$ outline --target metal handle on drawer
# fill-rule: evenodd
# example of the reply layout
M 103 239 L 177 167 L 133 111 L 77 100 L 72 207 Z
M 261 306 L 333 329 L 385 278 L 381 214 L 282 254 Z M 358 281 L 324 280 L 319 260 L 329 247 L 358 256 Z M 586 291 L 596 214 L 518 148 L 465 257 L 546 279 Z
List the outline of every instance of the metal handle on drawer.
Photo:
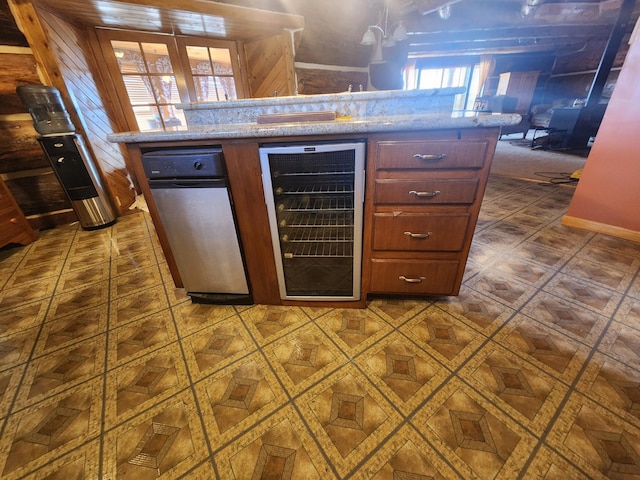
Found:
M 413 190 L 408 192 L 411 195 L 422 198 L 432 198 L 440 194 L 442 192 L 435 190 L 437 191 L 429 192 L 421 192 Z
M 414 233 L 407 231 L 405 231 L 404 234 L 413 238 L 425 239 L 430 237 L 432 234 L 432 232 L 422 233 Z
M 448 155 L 443 153 L 439 154 L 414 154 L 413 157 L 417 159 L 426 160 L 441 160 L 446 159 Z
M 424 279 L 425 281 L 425 277 L 412 278 L 408 278 L 402 275 L 398 277 L 400 278 L 399 279 L 404 281 L 408 283 L 421 283 Z

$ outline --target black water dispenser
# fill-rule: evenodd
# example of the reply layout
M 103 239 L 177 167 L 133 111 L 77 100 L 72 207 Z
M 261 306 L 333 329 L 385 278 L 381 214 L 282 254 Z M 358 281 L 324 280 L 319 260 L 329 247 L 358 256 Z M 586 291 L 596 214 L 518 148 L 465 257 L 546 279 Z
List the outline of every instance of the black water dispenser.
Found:
M 80 224 L 84 229 L 90 230 L 105 227 L 114 223 L 116 216 L 103 187 L 98 170 L 81 136 L 76 133 L 58 90 L 53 87 L 40 85 L 18 86 L 16 91 L 32 116 L 34 127 L 39 134 L 38 140 L 51 164 L 52 168 L 71 203 Z

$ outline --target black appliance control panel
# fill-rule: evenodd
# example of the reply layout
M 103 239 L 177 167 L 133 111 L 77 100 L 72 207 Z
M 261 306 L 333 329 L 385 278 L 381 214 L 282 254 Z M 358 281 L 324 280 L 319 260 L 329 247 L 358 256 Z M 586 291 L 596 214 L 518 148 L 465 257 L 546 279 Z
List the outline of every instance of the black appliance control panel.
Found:
M 211 148 L 207 149 L 184 149 L 160 150 L 143 153 L 142 158 L 143 167 L 147 178 L 152 179 L 187 178 L 220 177 L 224 177 L 226 173 L 222 151 L 220 148 Z

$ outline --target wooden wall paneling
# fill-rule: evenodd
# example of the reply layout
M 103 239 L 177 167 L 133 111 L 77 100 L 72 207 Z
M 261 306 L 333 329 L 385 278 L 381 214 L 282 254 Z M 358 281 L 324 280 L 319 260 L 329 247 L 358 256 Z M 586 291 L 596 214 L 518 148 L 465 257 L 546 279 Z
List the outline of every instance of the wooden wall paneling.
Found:
M 84 134 L 88 149 L 96 163 L 106 183 L 105 187 L 116 210 L 120 215 L 126 213 L 135 200 L 135 191 L 129 179 L 125 161 L 118 146 L 107 141 L 106 136 L 113 131 L 111 118 L 101 97 L 100 84 L 101 76 L 93 74 L 98 70 L 92 50 L 87 47 L 88 41 L 86 31 L 68 23 L 62 19 L 45 11 L 40 11 L 41 19 L 46 28 L 50 42 L 56 53 L 67 91 L 72 102 L 76 119 L 75 123 L 80 133 Z
M 295 91 L 295 71 L 293 61 L 292 39 L 290 33 L 286 32 L 278 35 L 245 43 L 245 52 L 248 70 L 247 74 L 252 97 L 271 97 L 275 92 L 279 96 L 293 95 Z
M 304 26 L 303 16 L 281 12 L 269 11 L 260 1 L 258 6 L 251 8 L 239 5 L 229 5 L 224 2 L 204 0 L 131 0 L 127 1 L 115 0 L 32 0 L 60 16 L 78 24 L 116 27 L 127 30 L 150 31 L 179 35 L 205 36 L 235 40 L 253 39 L 268 36 L 285 29 L 298 29 Z
M 348 90 L 349 85 L 352 85 L 353 91 L 358 91 L 361 84 L 365 90 L 367 88 L 368 80 L 368 72 L 364 71 L 342 71 L 308 68 L 296 68 L 298 93 L 307 95 L 312 94 L 324 94 L 344 92 Z

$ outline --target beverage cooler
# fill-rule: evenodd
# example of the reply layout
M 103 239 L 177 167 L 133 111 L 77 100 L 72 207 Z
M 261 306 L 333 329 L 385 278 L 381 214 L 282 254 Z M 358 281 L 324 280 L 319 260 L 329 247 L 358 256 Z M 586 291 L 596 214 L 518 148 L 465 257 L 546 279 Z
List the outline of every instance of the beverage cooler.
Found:
M 116 220 L 116 215 L 109 201 L 96 165 L 81 136 L 77 134 L 66 110 L 58 90 L 53 87 L 41 85 L 26 85 L 17 87 L 17 92 L 24 104 L 28 108 L 33 121 L 35 130 L 41 135 L 38 140 L 51 165 L 56 176 L 69 200 L 82 228 L 92 230 L 112 225 Z
M 261 168 L 278 276 L 279 291 L 282 299 L 301 300 L 359 300 L 361 289 L 362 238 L 364 192 L 364 172 L 365 142 L 354 142 L 311 145 L 263 145 L 260 150 Z

